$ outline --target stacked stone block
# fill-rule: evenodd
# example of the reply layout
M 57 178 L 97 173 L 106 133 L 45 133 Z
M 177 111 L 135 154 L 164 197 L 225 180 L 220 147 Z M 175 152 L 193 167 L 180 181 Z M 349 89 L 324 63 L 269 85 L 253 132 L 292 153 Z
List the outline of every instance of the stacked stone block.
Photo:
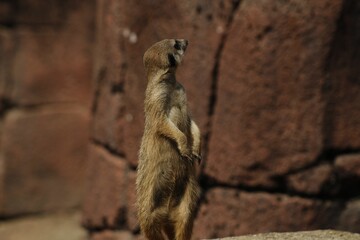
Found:
M 134 204 L 137 155 L 143 128 L 143 102 L 146 83 L 141 56 L 153 43 L 164 38 L 187 38 L 190 43 L 185 60 L 178 73 L 178 80 L 186 87 L 191 113 L 202 129 L 204 162 L 200 168 L 199 178 L 203 191 L 194 229 L 194 239 L 220 237 L 270 231 L 291 231 L 332 228 L 359 232 L 359 168 L 360 90 L 358 68 L 360 62 L 359 45 L 359 3 L 355 0 L 338 0 L 312 1 L 308 0 L 270 1 L 263 0 L 221 1 L 98 1 L 95 64 L 96 91 L 93 108 L 91 152 L 87 194 L 84 207 L 83 225 L 90 231 L 91 239 L 140 239 Z
M 0 218 L 17 217 L 27 214 L 70 209 L 79 206 L 83 198 L 86 166 L 88 152 L 90 107 L 92 102 L 92 54 L 95 2 L 67 1 L 51 1 L 21 0 L 19 1 L 1 1 L 0 6 Z

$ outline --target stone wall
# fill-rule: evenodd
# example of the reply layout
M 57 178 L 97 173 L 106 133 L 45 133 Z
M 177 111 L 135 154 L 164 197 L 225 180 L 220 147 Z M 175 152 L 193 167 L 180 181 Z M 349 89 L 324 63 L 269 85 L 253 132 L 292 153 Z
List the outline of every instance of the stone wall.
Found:
M 0 219 L 19 217 L 32 213 L 40 213 L 79 207 L 84 194 L 85 166 L 89 142 L 89 111 L 92 101 L 92 47 L 94 43 L 94 28 L 95 2 L 53 0 L 49 1 L 25 0 L 0 0 Z
M 142 61 L 143 52 L 155 42 L 164 38 L 187 38 L 190 43 L 184 62 L 178 73 L 178 79 L 186 88 L 192 114 L 202 130 L 204 162 L 199 169 L 199 180 L 203 189 L 194 229 L 194 239 L 221 237 L 271 231 L 291 231 L 330 228 L 360 232 L 360 69 L 360 3 L 356 0 L 255 0 L 135 1 L 5 0 L 0 2 L 0 220 L 32 213 L 72 208 L 79 205 L 84 189 L 85 170 L 88 166 L 83 215 L 83 224 L 93 240 L 140 238 L 134 205 L 135 200 L 134 187 L 138 150 L 143 128 L 143 101 L 146 84 Z M 89 133 L 89 109 L 91 109 L 91 132 Z
M 192 115 L 202 129 L 204 162 L 201 167 L 199 177 L 203 191 L 194 229 L 194 239 L 220 237 L 270 231 L 290 231 L 331 228 L 360 232 L 360 164 L 360 81 L 359 76 L 360 52 L 360 3 L 355 0 L 287 0 L 159 1 L 98 1 L 95 64 L 96 93 L 92 110 L 93 122 L 88 186 L 84 208 L 83 225 L 90 230 L 92 239 L 132 239 L 131 234 L 139 234 L 134 205 L 134 183 L 138 149 L 143 127 L 143 101 L 146 84 L 142 62 L 142 54 L 153 43 L 164 38 L 187 38 L 190 43 L 184 62 L 178 73 L 178 79 L 186 88 Z

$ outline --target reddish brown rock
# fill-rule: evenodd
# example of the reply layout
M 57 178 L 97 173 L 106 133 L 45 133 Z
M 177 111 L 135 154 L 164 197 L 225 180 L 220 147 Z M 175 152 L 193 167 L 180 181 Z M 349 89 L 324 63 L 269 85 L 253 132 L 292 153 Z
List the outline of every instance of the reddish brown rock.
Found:
M 133 166 L 137 165 L 137 154 L 143 129 L 143 100 L 146 82 L 142 64 L 142 55 L 149 46 L 160 39 L 174 37 L 187 38 L 190 43 L 183 65 L 179 68 L 178 79 L 187 89 L 190 108 L 204 135 L 211 129 L 209 160 L 204 171 L 213 179 L 227 184 L 253 186 L 278 187 L 277 179 L 294 172 L 285 180 L 292 192 L 315 195 L 333 193 L 334 176 L 333 172 L 346 167 L 323 165 L 310 168 L 326 147 L 342 147 L 356 146 L 354 137 L 357 132 L 357 115 L 356 103 L 350 104 L 351 97 L 356 100 L 356 72 L 334 74 L 331 78 L 351 76 L 352 83 L 340 83 L 335 95 L 327 94 L 329 68 L 327 59 L 338 18 L 343 0 L 308 1 L 298 0 L 285 1 L 243 0 L 237 9 L 236 0 L 212 2 L 200 0 L 189 2 L 164 1 L 160 4 L 155 2 L 114 1 L 108 2 L 98 0 L 97 5 L 97 43 L 95 57 L 96 98 L 94 106 L 93 138 L 100 146 L 94 150 L 92 179 L 88 181 L 92 187 L 86 201 L 84 222 L 86 227 L 96 229 L 125 227 L 133 232 L 139 231 L 136 217 L 134 184 L 135 172 L 128 169 L 127 162 Z M 206 193 L 206 200 L 201 207 L 194 230 L 194 238 L 211 237 L 269 231 L 283 231 L 335 227 L 342 209 L 340 203 L 275 194 L 259 193 L 246 193 L 239 190 L 215 189 Z M 91 236 L 101 239 L 119 239 L 117 230 L 98 233 Z M 328 99 L 340 99 L 340 103 L 331 110 L 332 102 Z M 104 150 L 103 145 L 113 153 L 122 157 L 117 157 Z M 337 126 L 334 131 L 328 131 L 334 122 Z M 354 49 L 354 41 L 345 49 Z M 211 116 L 213 127 L 207 130 Z M 344 99 L 350 86 L 349 99 Z M 210 109 L 215 103 L 215 113 Z M 343 59 L 351 56 L 344 54 Z M 341 47 L 335 51 L 341 52 Z
M 94 51 L 95 75 L 97 84 L 101 84 L 100 86 L 107 81 L 108 87 L 117 86 L 112 93 L 120 93 L 124 90 L 120 87 L 124 85 L 124 57 L 122 54 L 121 42 L 122 38 L 119 28 L 119 19 L 126 14 L 119 14 L 119 9 L 122 9 L 121 1 L 106 2 L 98 0 L 96 4 L 97 6 L 96 24 L 97 28 L 96 35 L 96 47 Z
M 216 188 L 207 192 L 204 203 L 200 208 L 197 219 L 194 226 L 194 239 L 213 238 L 274 231 L 278 232 L 287 231 L 294 231 L 326 228 L 330 228 L 334 227 L 341 210 L 341 204 L 335 202 L 315 200 L 296 197 L 291 197 L 280 194 L 256 193 L 250 193 L 234 190 Z
M 83 224 L 89 228 L 107 228 L 124 227 L 126 223 L 127 201 L 127 191 L 128 181 L 127 174 L 129 170 L 125 160 L 119 157 L 115 156 L 108 152 L 103 147 L 93 145 L 90 152 L 89 167 L 87 182 L 87 187 L 84 205 L 83 216 Z
M 96 72 L 99 77 L 105 72 L 107 88 L 114 89 L 113 94 L 121 96 L 124 100 L 124 111 L 117 115 L 120 120 L 113 124 L 118 125 L 124 123 L 123 129 L 124 139 L 124 149 L 121 148 L 121 144 L 113 143 L 114 137 L 105 141 L 112 146 L 120 146 L 117 151 L 125 153 L 127 159 L 132 165 L 136 165 L 140 140 L 143 132 L 143 104 L 146 82 L 142 61 L 142 56 L 146 49 L 156 42 L 164 38 L 188 38 L 190 45 L 184 63 L 179 70 L 179 80 L 187 90 L 190 108 L 204 135 L 207 131 L 209 102 L 212 87 L 213 69 L 216 62 L 216 56 L 220 41 L 232 8 L 232 1 L 216 2 L 201 1 L 184 4 L 173 1 L 167 1 L 155 6 L 154 3 L 140 3 L 124 1 L 117 1 L 109 3 L 98 1 L 99 8 L 97 22 L 99 27 L 96 60 Z M 106 120 L 99 119 L 95 124 L 105 125 Z M 114 119 L 113 113 L 101 118 Z M 142 23 L 151 21 L 149 26 Z M 119 8 L 124 14 L 118 14 Z M 152 9 L 151 13 L 148 9 Z
M 341 6 L 342 0 L 310 1 L 296 0 L 288 2 L 274 1 L 254 1 L 246 0 L 241 3 L 228 32 L 220 62 L 216 107 L 211 132 L 209 159 L 206 166 L 206 173 L 219 181 L 235 185 L 240 184 L 271 187 L 276 186 L 273 177 L 306 166 L 314 161 L 322 149 L 323 104 L 322 99 L 322 89 L 325 75 L 323 71 Z
M 139 235 L 135 235 L 134 238 L 134 240 L 146 240 L 146 237 L 144 235 L 140 234 Z
M 360 92 L 360 47 L 359 43 L 360 39 L 360 32 L 356 29 L 360 29 L 360 2 L 355 0 L 344 1 L 343 13 L 338 22 L 338 30 L 335 35 L 333 43 L 333 47 L 329 57 L 327 69 L 329 73 L 325 90 L 327 101 L 325 114 L 326 126 L 325 130 L 326 136 L 326 143 L 328 148 L 337 148 L 342 149 L 353 148 L 351 149 L 360 148 Z
M 112 231 L 106 230 L 101 232 L 92 234 L 90 238 L 90 240 L 133 240 L 135 239 L 131 232 L 125 231 Z
M 139 225 L 137 215 L 137 209 L 135 204 L 136 202 L 136 188 L 135 190 L 136 182 L 136 172 L 131 170 L 128 174 L 127 201 L 127 225 L 129 229 L 133 232 L 137 232 L 139 229 Z
M 8 1 L 3 1 L 1 2 L 0 3 L 0 23 L 3 23 L 9 21 L 12 11 L 12 7 L 10 2 Z
M 127 68 L 125 59 L 123 37 L 120 28 L 119 23 L 125 14 L 118 14 L 119 8 L 124 10 L 122 1 L 116 1 L 108 3 L 102 1 L 98 1 L 97 22 L 97 47 L 95 53 L 96 96 L 94 107 L 93 135 L 96 140 L 111 147 L 115 151 L 122 155 L 125 155 L 124 139 L 126 139 L 125 132 L 127 122 L 133 119 L 132 115 L 127 115 L 124 87 Z M 131 162 L 135 163 L 138 161 L 136 156 Z M 138 147 L 137 143 L 134 148 Z
M 125 137 L 124 135 L 126 120 L 126 104 L 124 90 L 124 84 L 126 73 L 126 66 L 124 58 L 122 43 L 122 36 L 119 27 L 119 20 L 124 14 L 118 14 L 119 9 L 123 9 L 121 5 L 121 1 L 103 2 L 105 1 L 97 1 L 97 23 L 96 39 L 97 39 L 94 57 L 95 63 L 95 97 L 93 105 L 93 138 L 97 141 L 108 146 L 121 155 L 125 155 L 124 144 Z
M 343 196 L 347 196 L 351 197 L 358 196 L 360 193 L 360 154 L 350 154 L 346 155 L 341 155 L 336 158 L 335 163 L 335 169 L 338 177 L 341 181 L 341 193 Z
M 360 233 L 360 200 L 353 200 L 348 202 L 344 211 L 342 212 L 338 223 L 336 229 L 347 231 Z
M 0 206 L 4 206 L 5 198 L 4 180 L 5 176 L 5 163 L 4 158 L 3 158 L 0 153 Z M 2 150 L 2 145 L 1 147 L 2 141 L 1 143 L 2 137 L 2 123 L 0 120 L 0 150 Z
M 335 167 L 343 174 L 360 177 L 360 154 L 349 154 L 347 155 L 341 155 L 335 159 Z
M 148 240 L 142 235 L 134 235 L 130 232 L 128 231 L 106 230 L 101 232 L 92 234 L 89 240 Z
M 77 210 L 76 212 L 72 211 L 59 212 L 55 213 L 47 213 L 39 215 L 27 215 L 26 217 L 18 216 L 8 221 L 3 219 L 0 222 L 0 233 L 1 239 L 8 240 L 19 240 L 23 239 L 30 240 L 49 240 L 47 239 L 56 240 L 83 240 L 88 239 L 86 230 L 79 225 L 80 214 Z
M 15 45 L 15 40 L 13 35 L 11 31 L 0 28 L 0 80 L 1 78 L 0 85 L 0 116 L 2 115 L 2 111 L 3 111 L 5 107 L 4 104 L 4 99 L 9 97 L 9 96 L 11 92 L 11 86 L 12 84 L 10 75 L 11 73 L 10 68 L 11 70 L 13 55 L 14 57 Z
M 92 135 L 94 140 L 108 146 L 119 154 L 124 155 L 124 143 L 125 139 L 124 135 L 125 117 L 125 103 L 123 94 L 113 94 L 109 83 L 102 79 L 100 84 L 98 86 L 97 93 L 96 102 L 93 108 Z
M 29 24 L 33 25 L 37 24 L 50 25 L 58 25 L 67 21 L 67 16 L 70 10 L 74 9 L 78 11 L 83 8 L 90 5 L 94 6 L 94 0 L 88 1 L 86 5 L 79 1 L 73 1 L 51 0 L 51 2 L 43 2 L 35 0 L 18 0 L 16 1 L 2 1 L 0 4 L 0 24 L 8 24 L 11 26 L 14 24 L 25 24 L 23 25 Z
M 321 164 L 323 165 L 316 166 L 307 170 L 299 172 L 295 174 L 291 174 L 288 178 L 287 185 L 289 190 L 301 193 L 309 194 L 313 195 L 320 194 L 332 194 L 336 193 L 339 187 L 334 186 L 336 181 L 334 172 L 332 166 L 328 164 Z
M 2 174 L 0 194 L 3 198 L 0 207 L 0 215 L 5 216 L 53 210 L 67 209 L 79 205 L 83 195 L 84 181 L 84 166 L 87 155 L 88 135 L 88 115 L 86 111 L 75 108 L 57 106 L 52 108 L 40 107 L 35 109 L 15 110 L 9 112 L 4 120 L 1 144 L 1 163 Z
M 67 9 L 67 13 L 63 18 L 62 23 L 56 28 L 51 25 L 46 28 L 39 29 L 33 28 L 17 28 L 14 32 L 14 36 L 16 43 L 16 49 L 11 70 L 11 78 L 13 82 L 12 99 L 19 104 L 24 105 L 29 105 L 52 102 L 75 102 L 90 106 L 92 85 L 91 83 L 92 55 L 92 40 L 94 5 L 90 2 L 85 4 L 81 4 L 81 8 L 73 8 Z

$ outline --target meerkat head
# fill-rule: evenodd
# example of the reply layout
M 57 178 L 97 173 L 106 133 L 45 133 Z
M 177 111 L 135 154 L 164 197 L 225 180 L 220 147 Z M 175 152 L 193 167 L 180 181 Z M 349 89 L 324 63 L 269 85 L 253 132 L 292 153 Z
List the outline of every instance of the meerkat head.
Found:
M 183 39 L 165 39 L 158 42 L 151 46 L 145 53 L 143 58 L 144 66 L 147 71 L 168 70 L 175 69 L 181 62 L 188 44 L 188 41 Z

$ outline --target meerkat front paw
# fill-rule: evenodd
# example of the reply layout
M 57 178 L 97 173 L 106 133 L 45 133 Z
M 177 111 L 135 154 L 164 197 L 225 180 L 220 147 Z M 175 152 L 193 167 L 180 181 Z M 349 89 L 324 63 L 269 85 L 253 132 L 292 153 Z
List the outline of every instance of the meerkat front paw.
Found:
M 202 159 L 201 150 L 200 140 L 199 143 L 195 145 L 193 145 L 192 150 L 192 154 L 194 159 L 197 160 L 198 164 L 200 164 Z
M 193 152 L 192 155 L 193 155 L 193 159 L 197 161 L 199 165 L 201 163 L 202 157 L 200 153 Z
M 179 149 L 180 154 L 184 157 L 190 159 L 192 154 L 191 153 L 190 149 L 188 148 L 186 144 L 182 145 L 179 145 L 178 149 Z
M 188 147 L 187 140 L 184 134 L 183 138 L 181 138 L 180 142 L 178 144 L 178 149 L 181 155 L 182 156 L 186 158 L 191 158 L 191 151 Z

